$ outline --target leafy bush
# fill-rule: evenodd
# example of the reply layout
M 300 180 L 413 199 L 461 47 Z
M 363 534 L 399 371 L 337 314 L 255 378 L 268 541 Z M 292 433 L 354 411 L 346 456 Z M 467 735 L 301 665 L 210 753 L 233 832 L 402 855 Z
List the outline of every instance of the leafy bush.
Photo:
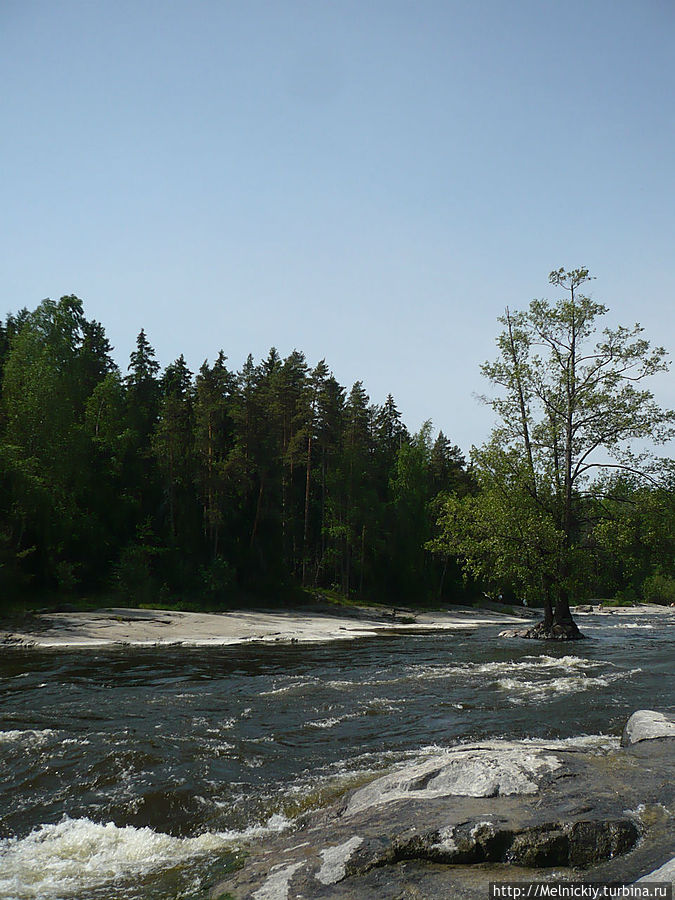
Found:
M 155 592 L 155 583 L 151 569 L 151 559 L 145 548 L 136 544 L 131 544 L 123 549 L 118 563 L 114 566 L 113 575 L 115 585 L 124 596 L 127 601 L 149 601 Z
M 234 583 L 234 570 L 227 560 L 220 556 L 216 556 L 210 563 L 201 568 L 201 581 L 204 592 L 208 599 L 213 600 L 221 600 L 230 593 Z
M 642 595 L 645 602 L 667 605 L 675 603 L 675 579 L 671 576 L 660 573 L 656 573 L 646 578 L 642 586 Z
M 149 522 L 138 526 L 136 539 L 123 548 L 118 562 L 113 568 L 113 577 L 115 586 L 124 596 L 126 601 L 131 601 L 137 604 L 142 602 L 147 603 L 156 598 L 157 586 L 154 571 L 155 560 L 161 553 Z
M 622 606 L 632 606 L 639 603 L 639 597 L 637 592 L 632 585 L 628 585 L 627 587 L 621 590 L 617 591 L 612 601 L 608 602 L 603 602 L 603 605 Z

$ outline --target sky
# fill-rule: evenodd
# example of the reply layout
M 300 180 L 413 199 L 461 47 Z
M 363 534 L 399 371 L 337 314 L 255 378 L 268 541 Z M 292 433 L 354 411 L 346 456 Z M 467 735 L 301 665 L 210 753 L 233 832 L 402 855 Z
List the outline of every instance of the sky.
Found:
M 596 277 L 589 293 L 610 308 L 606 325 L 642 323 L 647 337 L 675 352 L 672 308 L 675 288 L 675 2 L 667 0 L 205 0 L 0 0 L 0 313 L 35 307 L 42 298 L 74 294 L 84 299 L 86 316 L 102 321 L 122 369 L 143 327 L 164 366 L 183 353 L 193 371 L 223 348 L 231 368 L 239 369 L 250 352 L 258 361 L 274 345 L 282 355 L 301 349 L 312 366 L 324 357 L 338 380 L 349 388 L 359 378 L 376 404 L 392 393 L 407 425 L 414 431 L 428 418 L 466 452 L 486 439 L 494 420 L 475 395 L 486 392 L 479 363 L 494 357 L 499 315 L 539 297 L 558 298 L 547 277 L 551 269 L 587 266 Z M 673 376 L 660 376 L 653 384 L 659 402 L 675 407 Z

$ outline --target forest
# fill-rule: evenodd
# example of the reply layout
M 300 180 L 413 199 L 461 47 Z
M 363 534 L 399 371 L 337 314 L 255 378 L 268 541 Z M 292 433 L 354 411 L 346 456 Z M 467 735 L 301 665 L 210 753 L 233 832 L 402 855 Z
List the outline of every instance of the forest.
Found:
M 135 605 L 193 600 L 214 608 L 262 602 L 293 603 L 304 589 L 395 606 L 470 601 L 484 596 L 537 605 L 557 577 L 571 600 L 599 597 L 675 601 L 673 479 L 669 469 L 645 479 L 634 465 L 602 470 L 591 491 L 583 480 L 567 485 L 568 508 L 557 513 L 555 491 L 548 493 L 551 528 L 542 525 L 544 486 L 533 465 L 532 441 L 525 469 L 514 466 L 507 433 L 493 435 L 493 445 L 475 449 L 469 462 L 450 438 L 427 423 L 411 434 L 390 394 L 381 405 L 372 402 L 361 380 L 348 389 L 337 381 L 325 360 L 311 362 L 297 349 L 283 359 L 273 347 L 261 362 L 249 356 L 239 371 L 232 370 L 223 351 L 193 374 L 182 356 L 162 369 L 146 332 L 141 330 L 125 371 L 116 364 L 103 325 L 86 317 L 83 302 L 73 295 L 9 314 L 0 327 L 0 607 L 20 600 L 107 595 Z M 513 365 L 509 391 L 520 380 L 520 400 L 531 406 L 522 384 L 523 321 L 504 358 Z M 649 428 L 666 422 L 653 407 Z M 495 410 L 506 422 L 517 405 Z M 548 583 L 532 577 L 535 570 L 551 574 Z M 504 385 L 503 371 L 484 372 Z M 516 416 L 516 432 L 522 436 L 524 418 Z M 552 574 L 551 558 L 565 567 Z

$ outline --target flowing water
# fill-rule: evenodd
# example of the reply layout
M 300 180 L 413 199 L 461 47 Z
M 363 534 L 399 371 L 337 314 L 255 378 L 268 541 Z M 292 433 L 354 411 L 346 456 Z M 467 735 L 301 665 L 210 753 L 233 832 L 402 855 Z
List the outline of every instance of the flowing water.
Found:
M 648 615 L 587 616 L 580 624 L 592 640 L 555 646 L 498 638 L 499 627 L 421 635 L 402 634 L 316 645 L 241 645 L 212 649 L 181 648 L 48 651 L 1 649 L 0 662 L 0 898 L 108 900 L 203 900 L 212 884 L 234 866 L 241 841 L 290 827 L 298 812 L 320 804 L 387 767 L 429 751 L 483 738 L 548 739 L 616 743 L 627 716 L 637 708 L 674 708 L 671 617 Z

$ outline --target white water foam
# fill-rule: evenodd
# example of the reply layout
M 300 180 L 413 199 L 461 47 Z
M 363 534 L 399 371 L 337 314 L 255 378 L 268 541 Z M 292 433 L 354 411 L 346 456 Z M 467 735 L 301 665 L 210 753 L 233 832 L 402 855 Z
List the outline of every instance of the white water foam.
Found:
M 465 677 L 479 675 L 492 675 L 509 674 L 515 671 L 529 671 L 557 669 L 569 670 L 597 668 L 611 664 L 604 661 L 592 660 L 571 655 L 556 657 L 542 655 L 521 657 L 518 661 L 510 660 L 482 663 L 468 663 L 461 666 L 445 665 L 410 666 L 408 672 L 418 678 L 425 679 L 437 679 L 455 676 Z
M 193 858 L 230 847 L 249 838 L 283 830 L 291 824 L 284 816 L 274 815 L 264 826 L 253 826 L 243 831 L 210 832 L 193 838 L 178 838 L 149 829 L 130 826 L 119 828 L 112 823 L 99 824 L 87 819 L 65 819 L 57 825 L 41 825 L 25 838 L 0 839 L 0 896 L 14 900 L 53 900 L 94 889 L 106 884 L 143 876 L 162 868 L 173 868 Z
M 305 726 L 318 729 L 329 729 L 342 722 L 351 720 L 362 717 L 365 713 L 365 711 L 361 711 L 357 712 L 349 713 L 334 717 L 327 717 L 327 719 L 308 721 Z
M 591 752 L 596 751 L 601 754 L 611 750 L 618 749 L 620 745 L 620 736 L 601 734 L 583 734 L 570 737 L 557 739 L 527 738 L 520 740 L 522 744 L 540 745 L 546 748 L 559 749 L 576 749 Z
M 272 688 L 268 690 L 260 692 L 259 696 L 272 696 L 285 693 L 304 688 L 317 683 L 317 679 L 304 679 L 300 680 L 295 680 L 288 684 Z
M 55 733 L 52 729 L 34 730 L 16 730 L 0 731 L 0 743 L 27 742 L 35 744 L 44 744 Z
M 397 711 L 405 702 L 405 700 L 397 700 L 384 697 L 377 697 L 360 704 L 357 711 L 350 712 L 335 716 L 330 716 L 324 719 L 309 720 L 305 723 L 306 727 L 321 729 L 329 729 L 343 722 L 360 718 L 365 716 Z
M 594 660 L 570 655 L 559 657 L 541 655 L 522 657 L 518 660 L 508 660 L 483 663 L 465 663 L 461 665 L 415 664 L 406 667 L 405 674 L 391 677 L 371 678 L 364 681 L 330 680 L 324 683 L 328 687 L 343 690 L 350 687 L 389 685 L 412 680 L 439 680 L 456 677 L 474 679 L 476 675 L 497 676 L 501 674 L 510 674 L 515 671 L 548 670 L 558 668 L 569 670 L 578 668 L 589 669 L 614 665 L 604 660 Z
M 576 693 L 600 687 L 605 687 L 615 682 L 639 673 L 641 669 L 637 668 L 630 670 L 616 672 L 601 676 L 588 676 L 582 673 L 565 676 L 539 681 L 535 681 L 524 678 L 502 678 L 497 681 L 498 687 L 510 693 L 509 701 L 516 704 L 545 699 L 554 696 Z

